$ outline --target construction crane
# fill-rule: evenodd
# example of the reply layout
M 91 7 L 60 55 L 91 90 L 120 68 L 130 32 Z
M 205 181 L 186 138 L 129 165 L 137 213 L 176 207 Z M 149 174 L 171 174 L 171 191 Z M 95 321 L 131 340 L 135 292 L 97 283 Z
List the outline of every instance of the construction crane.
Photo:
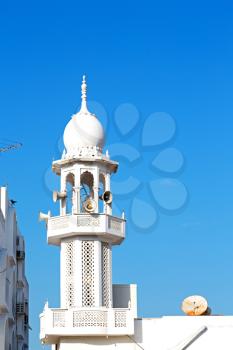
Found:
M 22 145 L 22 143 L 15 143 L 13 144 L 6 144 L 6 146 L 2 147 L 0 147 L 0 153 L 3 153 L 11 150 L 20 148 Z

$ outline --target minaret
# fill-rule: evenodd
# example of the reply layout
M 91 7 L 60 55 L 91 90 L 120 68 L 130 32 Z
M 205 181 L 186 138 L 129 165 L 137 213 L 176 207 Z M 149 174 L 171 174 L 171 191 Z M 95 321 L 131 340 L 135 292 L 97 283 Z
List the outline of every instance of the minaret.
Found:
M 89 112 L 87 106 L 87 83 L 84 75 L 81 87 L 81 107 L 79 112 L 72 116 L 65 129 L 63 138 L 65 147 L 62 159 L 53 162 L 52 169 L 60 178 L 60 190 L 53 193 L 53 199 L 60 202 L 60 216 L 54 216 L 41 214 L 41 218 L 45 219 L 47 223 L 47 238 L 49 244 L 60 246 L 60 309 L 50 309 L 47 303 L 41 317 L 41 342 L 51 344 L 60 344 L 62 337 L 73 337 L 101 335 L 110 336 L 134 334 L 134 319 L 137 313 L 136 302 L 136 285 L 112 285 L 112 246 L 120 244 L 125 237 L 125 217 L 112 216 L 112 205 L 113 197 L 111 191 L 111 175 L 117 171 L 118 163 L 109 159 L 108 152 L 103 155 L 104 137 L 104 131 L 102 125 L 95 115 Z

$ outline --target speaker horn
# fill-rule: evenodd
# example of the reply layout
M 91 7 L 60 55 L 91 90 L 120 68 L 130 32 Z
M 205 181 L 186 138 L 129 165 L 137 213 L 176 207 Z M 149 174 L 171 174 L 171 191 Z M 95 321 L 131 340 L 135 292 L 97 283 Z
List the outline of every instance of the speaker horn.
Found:
M 53 191 L 53 201 L 56 202 L 59 200 L 64 199 L 68 196 L 67 195 L 66 191 L 63 192 Z
M 89 198 L 83 203 L 83 207 L 86 212 L 90 212 L 90 213 L 95 211 L 96 207 L 96 203 L 94 199 Z
M 42 221 L 46 221 L 46 223 L 51 216 L 51 212 L 49 211 L 48 210 L 48 214 L 42 213 L 44 212 L 39 212 L 39 217 L 38 218 L 40 222 Z
M 113 199 L 113 196 L 111 192 L 109 191 L 105 191 L 100 197 L 99 195 L 99 199 L 103 200 L 106 204 L 111 204 Z

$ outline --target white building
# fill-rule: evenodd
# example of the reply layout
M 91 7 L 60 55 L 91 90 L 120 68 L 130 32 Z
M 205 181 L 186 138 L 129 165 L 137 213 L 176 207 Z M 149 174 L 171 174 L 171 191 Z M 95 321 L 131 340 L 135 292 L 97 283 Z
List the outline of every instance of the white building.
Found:
M 49 244 L 60 246 L 60 309 L 51 308 L 46 304 L 43 312 L 40 316 L 41 327 L 40 338 L 43 344 L 52 344 L 54 349 L 59 350 L 94 349 L 98 346 L 105 349 L 117 349 L 128 350 L 133 349 L 157 350 L 207 349 L 216 350 L 222 349 L 226 350 L 233 348 L 233 317 L 195 316 L 180 316 L 145 319 L 137 318 L 137 296 L 136 285 L 112 285 L 112 247 L 121 243 L 125 236 L 125 216 L 117 217 L 112 214 L 111 175 L 117 171 L 118 164 L 109 157 L 108 153 L 103 154 L 104 138 L 103 128 L 97 118 L 88 111 L 86 103 L 86 83 L 84 78 L 82 85 L 82 102 L 80 111 L 74 115 L 67 125 L 64 132 L 64 140 L 65 150 L 61 159 L 53 162 L 52 169 L 60 178 L 60 192 L 54 192 L 54 200 L 60 200 L 60 216 L 41 215 L 47 222 L 47 238 Z
M 15 209 L 12 204 L 8 199 L 6 187 L 1 187 L 0 190 L 0 350 L 24 350 L 28 349 L 28 284 L 25 275 L 25 265 L 24 261 L 25 257 L 25 253 L 24 240 L 18 228 Z

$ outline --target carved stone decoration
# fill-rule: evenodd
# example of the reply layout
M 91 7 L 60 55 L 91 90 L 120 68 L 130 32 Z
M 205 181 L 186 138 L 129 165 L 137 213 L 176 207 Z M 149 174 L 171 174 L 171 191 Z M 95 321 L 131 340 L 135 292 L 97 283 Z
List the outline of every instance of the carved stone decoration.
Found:
M 125 311 L 125 310 L 120 311 L 116 310 L 115 313 L 115 327 L 120 328 L 124 327 L 123 328 L 127 326 L 127 315 Z
M 66 326 L 65 319 L 65 311 L 55 311 L 57 312 L 53 312 L 53 327 L 64 327 Z
M 122 221 L 119 220 L 115 218 L 109 217 L 108 224 L 109 229 L 117 232 L 121 232 L 122 230 Z
M 70 148 L 69 153 L 63 153 L 63 159 L 78 158 L 92 158 L 101 157 L 102 153 L 102 149 L 100 147 L 94 146 L 86 146 L 82 147 L 76 147 L 71 150 Z
M 77 220 L 77 226 L 81 227 L 84 226 L 82 227 L 89 226 L 100 226 L 100 221 L 99 217 L 85 216 L 81 217 L 78 217 Z
M 107 312 L 105 311 L 98 311 L 94 310 L 86 311 L 82 310 L 84 311 L 74 311 L 73 316 L 73 327 L 107 327 Z
M 49 222 L 50 226 L 51 224 L 51 229 L 53 230 L 60 229 L 64 229 L 68 227 L 69 226 L 70 218 L 69 216 L 64 216 L 66 217 L 59 217 L 51 218 Z
M 73 307 L 75 306 L 74 285 L 73 277 L 74 275 L 74 267 L 75 261 L 74 246 L 74 242 L 72 241 L 66 243 L 66 301 L 67 307 Z
M 85 306 L 90 307 L 95 305 L 94 280 L 95 267 L 94 264 L 94 242 L 92 241 L 82 241 L 82 304 L 83 308 Z
M 103 306 L 109 308 L 112 306 L 111 303 L 111 282 L 112 284 L 111 268 L 112 256 L 111 245 L 107 243 L 102 243 L 102 298 Z

